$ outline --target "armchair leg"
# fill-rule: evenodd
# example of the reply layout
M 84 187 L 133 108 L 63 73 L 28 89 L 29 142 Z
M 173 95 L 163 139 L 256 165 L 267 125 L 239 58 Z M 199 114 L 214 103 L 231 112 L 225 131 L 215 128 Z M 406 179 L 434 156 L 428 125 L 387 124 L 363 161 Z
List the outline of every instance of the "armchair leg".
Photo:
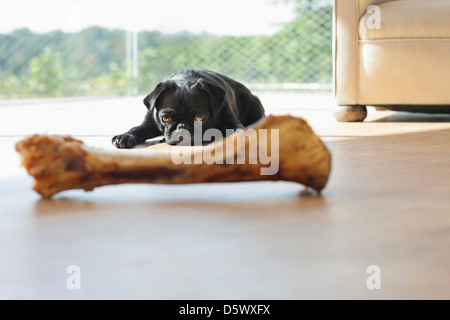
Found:
M 339 110 L 335 112 L 334 116 L 337 121 L 342 122 L 363 122 L 367 115 L 367 110 L 366 106 L 354 105 L 350 105 L 352 106 L 339 106 Z

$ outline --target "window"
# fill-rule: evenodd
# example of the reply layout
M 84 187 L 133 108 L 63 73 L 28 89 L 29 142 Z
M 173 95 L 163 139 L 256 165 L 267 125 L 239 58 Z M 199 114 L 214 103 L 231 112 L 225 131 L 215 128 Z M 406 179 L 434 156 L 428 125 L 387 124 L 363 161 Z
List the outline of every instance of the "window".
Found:
M 331 40 L 332 30 L 332 0 L 183 0 L 149 1 L 130 0 L 105 4 L 89 1 L 44 0 L 37 2 L 18 0 L 8 4 L 8 10 L 0 11 L 0 99 L 45 97 L 135 95 L 149 92 L 155 84 L 180 69 L 189 68 L 210 69 L 227 75 L 254 88 L 269 89 L 287 89 L 330 88 L 332 72 Z

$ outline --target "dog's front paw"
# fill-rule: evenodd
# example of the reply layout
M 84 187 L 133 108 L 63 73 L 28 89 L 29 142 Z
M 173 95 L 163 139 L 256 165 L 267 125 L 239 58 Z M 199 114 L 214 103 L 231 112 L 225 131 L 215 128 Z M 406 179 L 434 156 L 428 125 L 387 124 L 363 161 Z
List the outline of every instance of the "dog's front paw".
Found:
M 126 148 L 132 148 L 137 145 L 137 142 L 134 136 L 130 134 L 120 134 L 122 135 L 117 135 L 112 138 L 112 143 L 115 147 L 123 149 Z

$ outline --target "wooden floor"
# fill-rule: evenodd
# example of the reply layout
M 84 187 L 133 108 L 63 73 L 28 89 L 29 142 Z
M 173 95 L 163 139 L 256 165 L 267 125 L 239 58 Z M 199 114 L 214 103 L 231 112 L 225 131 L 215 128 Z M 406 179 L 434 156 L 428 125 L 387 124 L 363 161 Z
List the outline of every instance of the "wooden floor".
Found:
M 110 137 L 140 123 L 145 109 L 139 97 L 105 100 L 55 101 L 0 104 L 0 298 L 17 299 L 139 298 L 158 299 L 450 299 L 450 116 L 398 113 L 372 110 L 364 123 L 348 124 L 336 123 L 332 115 L 334 104 L 330 95 L 281 94 L 263 93 L 260 97 L 269 113 L 279 114 L 290 113 L 304 117 L 327 144 L 333 155 L 332 177 L 320 198 L 304 192 L 302 186 L 290 183 L 276 182 L 173 186 L 127 185 L 97 188 L 94 192 L 68 191 L 57 195 L 54 200 L 43 200 L 30 189 L 31 178 L 19 167 L 20 161 L 13 149 L 14 143 L 24 136 L 34 133 L 72 134 L 90 144 L 110 148 Z M 78 265 L 81 271 L 81 290 L 69 290 L 65 283 L 70 275 L 65 271 L 69 265 Z M 382 288 L 369 290 L 367 282 L 378 276 Z M 380 273 L 368 274 L 367 268 L 378 265 Z

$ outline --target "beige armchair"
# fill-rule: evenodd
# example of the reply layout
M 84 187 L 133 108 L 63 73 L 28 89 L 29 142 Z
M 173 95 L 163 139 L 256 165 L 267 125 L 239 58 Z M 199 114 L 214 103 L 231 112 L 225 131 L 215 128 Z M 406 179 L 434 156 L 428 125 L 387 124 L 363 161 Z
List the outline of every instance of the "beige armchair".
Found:
M 450 0 L 334 0 L 334 42 L 333 46 L 334 72 L 334 91 L 336 102 L 341 108 L 335 113 L 338 121 L 363 121 L 367 114 L 366 106 L 380 106 L 393 110 L 450 113 Z

